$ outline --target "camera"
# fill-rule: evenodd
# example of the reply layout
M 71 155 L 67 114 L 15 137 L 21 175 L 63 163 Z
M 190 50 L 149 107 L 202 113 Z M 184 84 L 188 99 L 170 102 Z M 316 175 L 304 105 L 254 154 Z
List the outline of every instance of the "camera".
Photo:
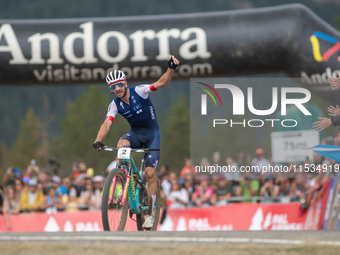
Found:
M 58 171 L 60 167 L 60 163 L 55 159 L 50 159 L 48 160 L 50 167 L 51 165 L 52 170 L 55 175 L 58 175 Z
M 30 162 L 31 165 L 34 166 L 36 165 L 36 163 L 35 159 L 32 159 Z

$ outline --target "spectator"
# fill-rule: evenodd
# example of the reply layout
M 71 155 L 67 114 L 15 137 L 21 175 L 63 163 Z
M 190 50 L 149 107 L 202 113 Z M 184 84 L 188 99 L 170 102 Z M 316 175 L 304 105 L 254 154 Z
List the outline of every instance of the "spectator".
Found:
M 194 168 L 194 166 L 193 166 L 191 161 L 189 157 L 186 157 L 185 160 L 185 165 L 182 169 L 180 173 L 180 177 L 182 178 L 186 178 L 187 174 L 189 174 L 190 175 L 195 173 Z
M 15 179 L 16 178 L 21 178 L 21 176 L 20 172 L 18 168 L 9 167 L 6 171 L 4 176 L 3 177 L 2 181 L 3 185 L 7 185 L 8 181 L 11 180 Z
M 10 185 L 9 184 L 6 188 L 5 193 L 3 204 L 3 208 L 2 209 L 5 221 L 8 229 L 11 229 L 12 227 L 8 217 L 8 215 L 14 215 L 19 213 L 20 211 L 20 201 L 18 198 L 14 187 Z
M 47 197 L 46 195 L 42 204 L 42 208 L 46 210 L 47 213 L 54 213 L 58 211 L 62 211 L 64 207 L 63 203 L 62 202 L 62 193 L 59 193 L 59 195 L 57 195 L 55 186 L 51 186 L 49 189 Z
M 36 165 L 36 161 L 33 159 L 32 159 L 26 170 L 26 173 L 30 175 L 31 177 L 35 177 L 39 175 L 40 170 L 39 166 Z
M 20 202 L 22 192 L 24 187 L 24 184 L 21 178 L 16 177 L 14 180 L 15 190 L 16 195 L 18 198 Z
M 74 183 L 77 187 L 79 194 L 81 194 L 84 190 L 85 192 L 86 186 L 85 188 L 86 180 L 86 174 L 81 174 L 75 179 Z
M 188 192 L 189 194 L 189 198 L 191 198 L 191 196 L 193 193 L 195 189 L 194 187 L 194 183 L 193 178 L 187 178 L 186 180 L 185 178 L 184 187 Z
M 276 178 L 275 183 L 279 188 L 278 192 L 278 196 L 288 196 L 290 193 L 290 181 L 289 183 L 288 179 L 284 178 Z
M 238 156 L 238 160 L 237 162 L 239 166 L 247 166 L 251 165 L 252 158 L 250 153 L 248 152 L 239 152 Z
M 189 201 L 189 195 L 186 189 L 182 187 L 178 181 L 174 181 L 171 186 L 171 190 L 169 195 L 167 198 L 167 204 L 168 208 L 174 209 L 185 208 L 187 205 Z
M 88 168 L 86 171 L 86 177 L 89 178 L 93 178 L 94 174 L 94 169 L 92 168 Z
M 176 172 L 170 172 L 169 175 L 169 180 L 171 183 L 175 181 L 178 181 L 178 176 Z
M 79 210 L 79 196 L 78 191 L 76 187 L 77 186 L 71 185 L 68 190 L 68 198 L 66 202 L 65 203 L 65 212 L 78 212 Z
M 66 188 L 67 192 L 68 191 L 71 185 L 71 181 L 70 181 L 69 177 L 65 177 L 67 178 L 63 178 L 62 181 L 62 186 Z
M 192 201 L 194 205 L 199 207 L 204 206 L 209 206 L 210 204 L 210 200 L 214 192 L 213 188 L 210 186 L 209 185 L 209 181 L 210 181 L 209 177 L 205 176 L 201 176 L 200 179 L 200 183 L 197 187 L 192 195 Z
M 264 157 L 265 153 L 264 149 L 262 148 L 257 148 L 255 151 L 255 153 L 256 157 L 252 160 L 251 165 L 256 167 L 255 171 L 259 173 L 262 173 L 262 167 L 265 166 L 269 167 L 270 166 L 270 162 Z
M 295 179 L 294 179 L 292 183 L 291 190 L 293 195 L 299 197 L 305 195 L 306 195 L 307 189 L 307 185 L 306 180 L 303 176 L 302 174 L 298 174 Z
M 92 179 L 87 179 L 86 182 L 86 186 L 85 184 L 86 189 L 80 193 L 80 201 L 81 205 L 87 205 L 89 210 L 93 211 L 94 210 L 99 210 L 101 206 L 101 192 L 97 189 L 95 189 L 93 183 Z
M 233 170 L 226 173 L 226 174 L 225 178 L 229 178 L 232 177 L 234 182 L 239 182 L 239 178 L 241 177 L 239 170 L 239 165 L 236 161 L 236 159 L 234 155 L 228 155 L 226 158 L 226 164 L 228 167 L 228 169 Z
M 87 172 L 87 167 L 85 163 L 83 162 L 79 162 L 78 166 L 80 173 L 82 173 L 86 174 Z
M 101 191 L 104 187 L 104 178 L 100 175 L 98 175 L 94 177 L 93 180 L 94 184 L 94 188 L 99 190 L 101 193 Z
M 39 180 L 37 183 L 37 191 L 42 191 L 40 192 L 44 193 L 43 185 Z M 48 191 L 47 189 L 47 193 L 48 195 Z
M 118 168 L 119 164 L 119 161 L 117 160 L 117 156 L 116 154 L 115 160 L 110 163 L 106 170 L 107 173 L 111 172 L 113 169 Z
M 44 199 L 44 196 L 42 192 L 37 190 L 37 180 L 35 179 L 30 179 L 28 182 L 28 187 L 22 193 L 22 194 L 20 202 L 22 208 L 26 211 L 38 211 L 42 209 L 42 203 Z
M 73 162 L 72 166 L 72 170 L 69 177 L 72 183 L 73 182 L 74 182 L 79 175 L 81 174 L 79 170 L 79 166 L 77 162 Z
M 260 188 L 260 184 L 258 180 L 254 179 L 252 179 L 248 176 L 244 176 L 246 177 L 240 179 L 240 185 L 237 189 L 236 192 L 236 196 L 249 197 L 257 196 Z M 250 202 L 253 200 L 244 200 L 244 202 Z
M 232 180 L 231 178 L 227 179 L 222 175 L 220 176 L 219 177 L 217 187 L 214 194 L 211 199 L 211 204 L 214 205 L 223 205 L 227 204 L 227 201 L 226 200 L 230 198 L 232 195 L 233 186 L 232 185 Z
M 59 176 L 55 175 L 54 175 L 51 180 L 52 180 L 52 185 L 55 189 L 56 190 L 56 194 L 58 197 L 60 193 L 61 195 L 62 196 L 67 194 L 67 190 L 66 187 L 62 186 L 61 183 L 61 178 Z
M 162 176 L 161 187 L 165 197 L 168 197 L 170 193 L 171 188 L 171 184 L 169 180 L 170 180 L 170 175 L 169 171 L 166 171 Z
M 42 185 L 44 195 L 47 195 L 48 193 L 48 189 L 50 185 L 49 178 L 50 180 L 50 176 L 48 170 L 45 168 L 41 168 L 38 176 L 38 180 Z
M 219 165 L 220 159 L 220 152 L 217 151 L 213 153 L 212 162 L 214 163 L 211 165 L 215 166 Z
M 268 197 L 277 197 L 279 193 L 279 186 L 274 183 L 275 178 L 274 177 L 272 174 L 268 174 L 265 179 L 265 181 L 262 187 L 261 187 L 259 195 L 261 196 Z

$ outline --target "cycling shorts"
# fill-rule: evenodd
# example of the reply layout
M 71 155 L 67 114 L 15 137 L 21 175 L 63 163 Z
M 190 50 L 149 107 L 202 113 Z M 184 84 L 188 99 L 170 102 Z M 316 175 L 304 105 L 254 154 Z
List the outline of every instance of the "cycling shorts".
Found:
M 159 130 L 140 130 L 136 131 L 130 130 L 129 132 L 123 135 L 120 139 L 120 140 L 125 139 L 129 141 L 130 143 L 131 148 L 160 148 L 160 134 Z M 160 151 L 151 151 L 146 155 L 145 166 L 147 167 L 151 167 L 156 169 L 159 163 Z

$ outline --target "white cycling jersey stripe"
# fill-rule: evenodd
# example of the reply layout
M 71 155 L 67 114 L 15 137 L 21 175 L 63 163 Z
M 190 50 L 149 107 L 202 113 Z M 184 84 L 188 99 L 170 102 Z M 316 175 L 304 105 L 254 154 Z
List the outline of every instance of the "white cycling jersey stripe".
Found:
M 151 92 L 150 87 L 152 84 L 150 85 L 140 85 L 135 87 L 135 91 L 138 95 L 144 99 L 147 99 L 148 98 L 148 94 Z

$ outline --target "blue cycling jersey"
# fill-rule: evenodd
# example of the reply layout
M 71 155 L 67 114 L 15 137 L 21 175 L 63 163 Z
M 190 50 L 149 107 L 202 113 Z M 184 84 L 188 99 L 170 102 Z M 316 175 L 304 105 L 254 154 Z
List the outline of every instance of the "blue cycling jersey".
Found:
M 117 113 L 121 114 L 129 123 L 133 131 L 137 131 L 143 129 L 155 130 L 159 130 L 159 126 L 156 118 L 156 114 L 151 100 L 148 94 L 152 91 L 156 90 L 153 85 L 140 85 L 140 86 L 129 88 L 130 94 L 129 100 L 129 104 L 127 104 L 117 97 L 112 102 L 109 106 L 108 111 L 106 118 L 112 121 Z

